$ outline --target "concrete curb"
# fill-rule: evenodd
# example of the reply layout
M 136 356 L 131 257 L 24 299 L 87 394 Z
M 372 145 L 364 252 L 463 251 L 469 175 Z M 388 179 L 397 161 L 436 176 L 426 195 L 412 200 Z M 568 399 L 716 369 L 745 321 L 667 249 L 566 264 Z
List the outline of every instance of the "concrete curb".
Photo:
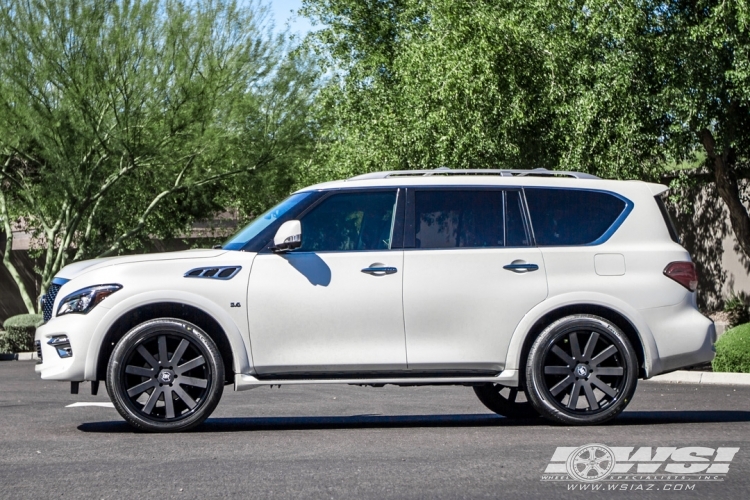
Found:
M 656 382 L 669 383 L 693 384 L 708 385 L 735 385 L 750 386 L 750 373 L 731 373 L 709 372 L 687 371 L 676 371 L 666 374 L 656 376 L 647 380 Z

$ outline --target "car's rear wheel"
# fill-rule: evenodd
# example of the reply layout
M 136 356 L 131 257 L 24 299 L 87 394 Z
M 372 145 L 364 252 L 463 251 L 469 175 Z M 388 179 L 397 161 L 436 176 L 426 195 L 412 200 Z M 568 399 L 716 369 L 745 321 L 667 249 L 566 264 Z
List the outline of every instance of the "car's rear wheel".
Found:
M 525 419 L 538 417 L 539 413 L 535 409 L 529 401 L 524 391 L 521 389 L 513 387 L 508 387 L 497 384 L 488 384 L 474 387 L 474 392 L 482 403 L 490 410 L 505 417 L 513 419 Z
M 542 416 L 552 421 L 565 424 L 597 424 L 612 419 L 622 412 L 630 401 L 636 388 L 638 373 L 637 357 L 628 338 L 617 326 L 598 316 L 580 314 L 565 317 L 549 325 L 534 342 L 529 353 L 526 369 L 526 388 L 530 401 Z
M 125 420 L 138 429 L 155 432 L 169 432 L 186 430 L 200 424 L 213 412 L 223 393 L 224 369 L 220 353 L 212 339 L 196 325 L 178 319 L 161 318 L 145 322 L 133 328 L 118 342 L 110 358 L 107 375 L 107 389 L 115 407 Z

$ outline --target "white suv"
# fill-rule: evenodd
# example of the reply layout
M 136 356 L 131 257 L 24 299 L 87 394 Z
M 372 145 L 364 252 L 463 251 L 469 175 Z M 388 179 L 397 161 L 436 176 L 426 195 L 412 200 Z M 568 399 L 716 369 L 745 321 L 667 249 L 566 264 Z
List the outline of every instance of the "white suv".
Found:
M 240 391 L 266 385 L 329 383 L 365 385 L 470 385 L 488 408 L 507 417 L 542 417 L 565 424 L 596 424 L 618 416 L 632 398 L 638 379 L 712 360 L 715 326 L 695 308 L 696 271 L 688 253 L 679 243 L 661 199 L 667 187 L 636 181 L 611 181 L 573 172 L 441 169 L 433 171 L 375 173 L 301 189 L 238 232 L 222 248 L 91 260 L 64 267 L 42 300 L 46 323 L 37 329 L 36 340 L 41 362 L 36 369 L 43 379 L 69 381 L 75 394 L 81 381 L 90 381 L 93 393 L 102 379 L 116 408 L 131 425 L 149 431 L 185 430 L 205 421 L 219 402 L 225 383 Z

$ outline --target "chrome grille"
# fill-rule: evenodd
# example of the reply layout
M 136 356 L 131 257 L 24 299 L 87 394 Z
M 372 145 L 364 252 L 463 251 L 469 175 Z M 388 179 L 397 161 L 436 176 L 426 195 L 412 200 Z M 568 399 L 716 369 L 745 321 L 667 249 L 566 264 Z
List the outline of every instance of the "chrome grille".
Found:
M 52 283 L 49 287 L 46 294 L 43 296 L 42 303 L 43 318 L 45 322 L 50 320 L 53 314 L 53 308 L 55 299 L 62 285 Z

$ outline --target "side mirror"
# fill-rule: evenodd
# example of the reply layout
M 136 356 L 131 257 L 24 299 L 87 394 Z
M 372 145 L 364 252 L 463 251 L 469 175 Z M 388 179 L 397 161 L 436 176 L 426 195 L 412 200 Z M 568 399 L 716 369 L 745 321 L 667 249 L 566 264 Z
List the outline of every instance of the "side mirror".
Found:
M 275 252 L 285 252 L 300 247 L 302 242 L 302 235 L 301 222 L 298 220 L 291 220 L 282 224 L 276 232 L 271 250 Z

